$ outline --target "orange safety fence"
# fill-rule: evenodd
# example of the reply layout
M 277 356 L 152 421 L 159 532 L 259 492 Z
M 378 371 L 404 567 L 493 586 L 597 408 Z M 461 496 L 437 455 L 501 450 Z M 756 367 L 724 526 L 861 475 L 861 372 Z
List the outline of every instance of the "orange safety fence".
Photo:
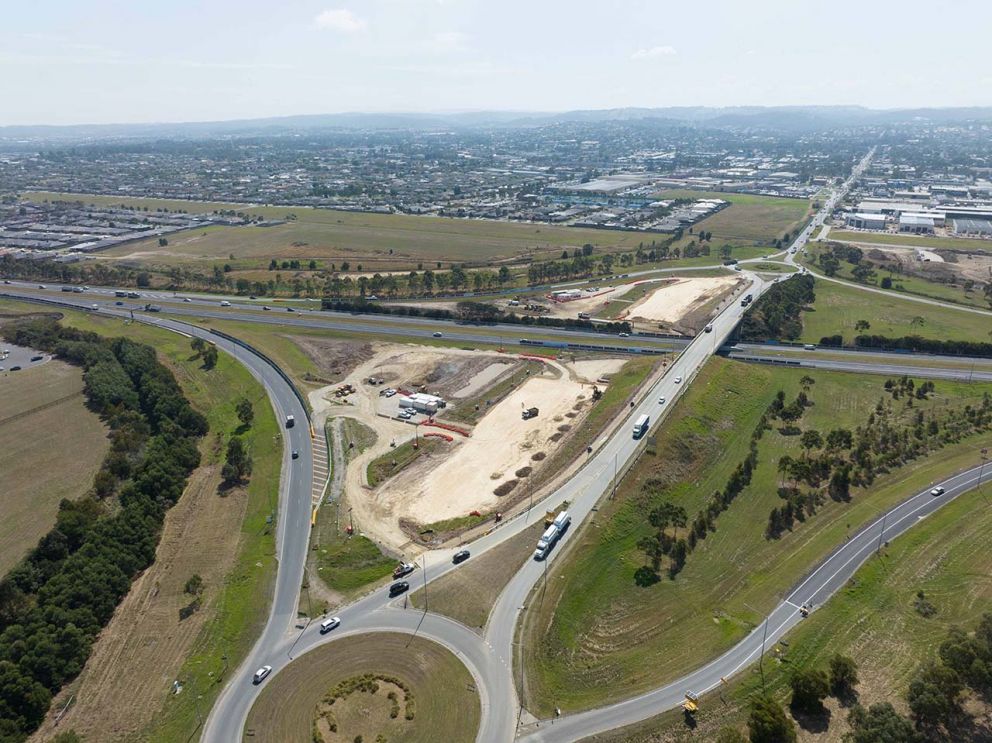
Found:
M 424 426 L 431 426 L 443 429 L 457 433 L 465 437 L 470 437 L 471 432 L 465 429 L 446 423 L 437 422 L 433 420 L 430 420 L 420 424 Z
M 449 442 L 453 441 L 453 437 L 447 434 L 442 433 L 438 432 L 428 432 L 423 434 L 424 438 L 430 437 L 434 437 L 441 438 Z

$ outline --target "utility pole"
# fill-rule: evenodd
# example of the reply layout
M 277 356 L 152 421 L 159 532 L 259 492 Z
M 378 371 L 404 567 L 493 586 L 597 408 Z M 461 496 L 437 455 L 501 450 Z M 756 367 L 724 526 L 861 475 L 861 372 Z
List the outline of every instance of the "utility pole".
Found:
M 883 542 L 885 527 L 885 523 L 887 516 L 887 511 L 883 515 L 879 540 L 876 551 L 877 554 L 880 554 Z

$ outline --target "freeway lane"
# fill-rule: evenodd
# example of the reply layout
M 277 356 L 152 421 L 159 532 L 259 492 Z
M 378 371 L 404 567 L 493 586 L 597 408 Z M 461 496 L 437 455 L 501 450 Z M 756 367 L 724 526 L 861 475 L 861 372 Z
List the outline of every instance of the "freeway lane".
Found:
M 748 352 L 739 352 L 732 349 L 726 354 L 728 358 L 755 363 L 764 363 L 776 365 L 786 365 L 804 368 L 815 368 L 840 371 L 887 375 L 898 377 L 905 375 L 925 378 L 964 381 L 992 381 L 992 371 L 987 366 L 983 368 L 944 368 L 937 366 L 923 366 L 900 364 L 888 364 L 877 362 L 848 361 L 811 357 L 807 359 L 789 358 L 787 364 L 785 358 L 765 356 Z
M 882 541 L 891 541 L 955 498 L 978 486 L 981 467 L 975 467 L 943 481 L 945 495 L 931 496 L 928 489 L 907 499 L 861 530 L 826 559 L 781 602 L 772 613 L 743 640 L 711 663 L 661 688 L 607 707 L 543 722 L 529 729 L 520 740 L 529 743 L 563 743 L 635 723 L 680 706 L 687 690 L 701 694 L 716 688 L 726 679 L 758 660 L 764 650 L 772 646 L 802 619 L 798 607 L 812 603 L 814 611 L 847 583 L 853 575 L 876 551 Z M 983 483 L 992 482 L 992 465 L 985 468 Z

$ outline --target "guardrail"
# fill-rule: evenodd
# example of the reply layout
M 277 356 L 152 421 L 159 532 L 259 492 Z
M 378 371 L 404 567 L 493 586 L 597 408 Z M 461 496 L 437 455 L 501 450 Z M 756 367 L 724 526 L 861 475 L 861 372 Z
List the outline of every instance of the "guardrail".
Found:
M 209 332 L 231 342 L 248 350 L 261 358 L 275 370 L 291 388 L 301 405 L 307 418 L 312 430 L 312 421 L 311 412 L 306 399 L 293 381 L 277 363 L 266 354 L 248 343 L 236 337 L 213 328 L 209 328 Z

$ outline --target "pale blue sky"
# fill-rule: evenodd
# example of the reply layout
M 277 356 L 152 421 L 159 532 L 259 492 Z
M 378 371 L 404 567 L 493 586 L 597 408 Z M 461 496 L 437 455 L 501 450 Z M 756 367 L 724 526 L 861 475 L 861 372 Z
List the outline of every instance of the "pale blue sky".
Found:
M 992 105 L 992 62 L 988 45 L 992 1 L 960 0 L 939 4 L 917 0 L 836 0 L 828 3 L 799 0 L 599 0 L 354 0 L 264 0 L 38 0 L 17 0 L 0 14 L 0 125 L 210 120 L 347 111 L 551 110 L 632 106 L 715 105 L 858 104 L 875 107 Z

